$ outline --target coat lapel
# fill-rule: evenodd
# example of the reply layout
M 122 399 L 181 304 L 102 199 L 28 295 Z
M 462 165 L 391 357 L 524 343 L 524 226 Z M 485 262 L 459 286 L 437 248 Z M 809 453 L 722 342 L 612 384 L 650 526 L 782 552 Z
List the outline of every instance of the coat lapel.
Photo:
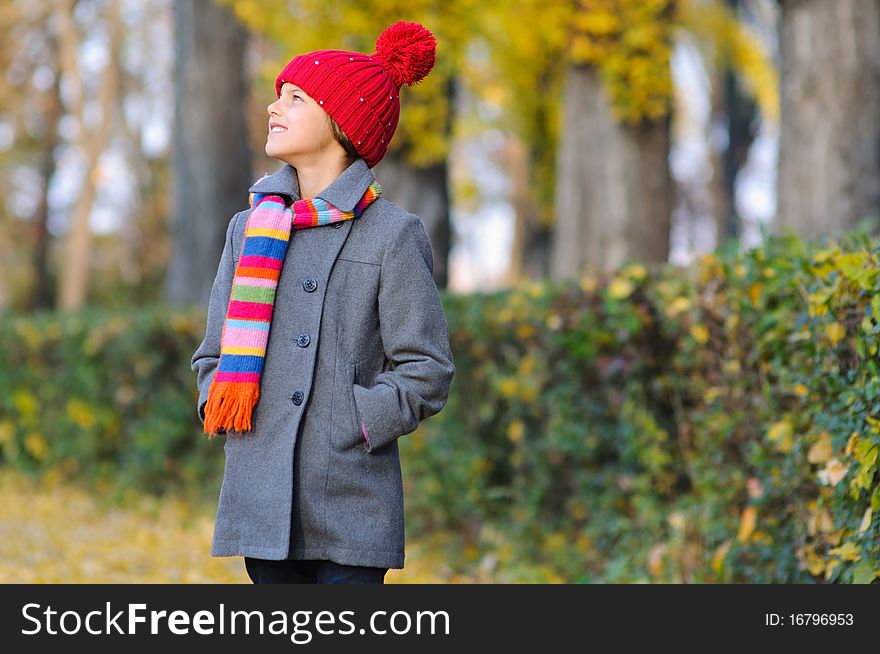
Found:
M 352 211 L 357 202 L 362 196 L 373 179 L 373 175 L 363 158 L 358 158 L 347 168 L 326 188 L 316 195 L 343 211 Z M 265 176 L 250 187 L 249 192 L 265 194 L 269 193 L 286 195 L 296 201 L 301 199 L 299 186 L 295 168 L 286 162 L 281 169 L 270 175 Z
M 296 279 L 298 275 L 315 277 L 320 282 L 319 287 L 325 290 L 333 267 L 356 219 L 352 219 L 321 226 L 292 231 L 290 248 L 295 250 L 294 257 L 287 256 L 284 263 L 282 275 Z M 335 179 L 330 185 L 316 195 L 344 211 L 352 211 L 374 178 L 364 159 L 358 158 Z M 296 169 L 286 162 L 283 167 L 271 175 L 265 176 L 249 188 L 250 193 L 286 195 L 295 201 L 301 199 Z M 321 309 L 323 312 L 323 295 Z

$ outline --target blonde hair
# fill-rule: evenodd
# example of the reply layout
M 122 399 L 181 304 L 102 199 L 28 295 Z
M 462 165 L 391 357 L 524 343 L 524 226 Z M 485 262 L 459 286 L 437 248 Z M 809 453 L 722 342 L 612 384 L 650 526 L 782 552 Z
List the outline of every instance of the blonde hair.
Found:
M 327 115 L 330 126 L 330 130 L 335 140 L 342 146 L 346 153 L 347 165 L 351 165 L 360 156 L 355 149 L 352 143 L 345 133 L 334 119 L 328 114 Z

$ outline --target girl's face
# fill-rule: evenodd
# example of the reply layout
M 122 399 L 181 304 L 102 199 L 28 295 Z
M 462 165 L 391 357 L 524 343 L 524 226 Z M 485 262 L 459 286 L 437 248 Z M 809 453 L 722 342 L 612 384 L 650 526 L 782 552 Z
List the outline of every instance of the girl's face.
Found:
M 280 98 L 266 107 L 269 115 L 267 140 L 265 150 L 267 155 L 295 166 L 306 163 L 313 158 L 323 158 L 328 150 L 336 143 L 331 131 L 327 114 L 316 101 L 295 85 L 286 81 L 282 86 Z

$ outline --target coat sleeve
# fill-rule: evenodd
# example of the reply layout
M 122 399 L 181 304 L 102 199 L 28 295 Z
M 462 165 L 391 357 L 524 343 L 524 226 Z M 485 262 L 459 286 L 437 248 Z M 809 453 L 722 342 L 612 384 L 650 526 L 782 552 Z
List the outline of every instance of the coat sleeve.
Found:
M 197 411 L 200 420 L 204 425 L 204 407 L 207 401 L 209 388 L 220 357 L 221 349 L 221 337 L 229 302 L 234 274 L 233 237 L 236 221 L 245 212 L 239 212 L 232 217 L 227 228 L 225 242 L 209 299 L 205 335 L 202 341 L 191 358 L 191 368 L 197 375 L 197 385 L 199 392 Z
M 381 337 L 386 355 L 392 363 L 391 370 L 381 372 L 370 389 L 355 383 L 353 389 L 356 407 L 364 433 L 366 451 L 372 452 L 415 430 L 421 421 L 439 412 L 446 402 L 455 369 L 450 347 L 447 321 L 441 305 L 439 293 L 433 278 L 433 253 L 429 237 L 420 219 L 411 213 L 406 223 L 390 241 L 383 257 L 378 298 L 378 309 Z

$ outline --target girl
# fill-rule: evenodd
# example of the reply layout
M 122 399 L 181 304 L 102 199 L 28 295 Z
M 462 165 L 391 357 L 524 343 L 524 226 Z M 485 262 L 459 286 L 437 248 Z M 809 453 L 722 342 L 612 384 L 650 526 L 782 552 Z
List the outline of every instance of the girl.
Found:
M 399 121 L 399 88 L 417 83 L 434 68 L 436 40 L 421 24 L 399 21 L 378 37 L 373 55 L 326 49 L 294 57 L 274 82 L 277 100 L 268 106 L 267 154 L 285 165 L 251 186 L 251 208 L 232 216 L 209 302 L 205 338 L 192 357 L 192 370 L 198 374 L 198 413 L 209 438 L 224 432 L 225 465 L 211 552 L 212 556 L 243 556 L 252 582 L 383 583 L 386 570 L 405 564 L 403 492 L 397 440 L 444 407 L 455 370 L 449 344 L 448 327 L 433 277 L 433 252 L 421 219 L 381 197 L 381 186 L 370 170 L 383 158 Z

